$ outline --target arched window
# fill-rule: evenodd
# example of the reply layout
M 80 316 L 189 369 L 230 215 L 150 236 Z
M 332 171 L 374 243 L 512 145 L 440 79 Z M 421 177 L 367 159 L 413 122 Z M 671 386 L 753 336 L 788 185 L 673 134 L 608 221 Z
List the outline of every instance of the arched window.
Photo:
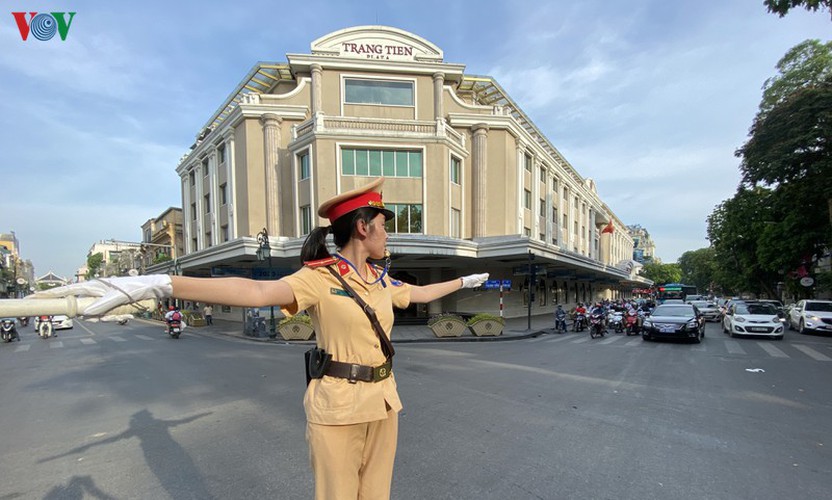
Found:
M 547 291 L 546 282 L 545 278 L 541 278 L 538 283 L 538 295 L 539 293 L 538 302 L 539 306 L 545 306 L 547 302 Z

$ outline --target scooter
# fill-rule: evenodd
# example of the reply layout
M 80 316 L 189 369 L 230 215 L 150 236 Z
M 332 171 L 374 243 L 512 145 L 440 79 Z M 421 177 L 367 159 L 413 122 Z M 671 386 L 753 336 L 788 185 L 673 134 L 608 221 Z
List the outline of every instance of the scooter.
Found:
M 36 318 L 36 324 L 35 326 L 37 334 L 43 339 L 49 338 L 55 335 L 53 331 L 52 321 L 52 316 L 40 316 Z
M 632 335 L 637 335 L 640 333 L 640 329 L 639 324 L 640 324 L 639 317 L 638 313 L 632 310 L 628 311 L 625 317 L 625 330 L 627 336 Z
M 180 320 L 169 320 L 167 324 L 167 333 L 173 338 L 178 339 L 182 331 L 182 324 Z
M 5 342 L 10 342 L 16 339 L 20 342 L 20 338 L 17 330 L 15 326 L 15 320 L 12 318 L 4 318 L 0 323 L 0 338 Z
M 603 314 L 599 313 L 595 313 L 590 316 L 589 321 L 589 330 L 591 338 L 602 337 L 605 335 L 605 328 L 603 320 Z
M 28 326 L 29 322 L 29 317 L 27 316 L 22 316 L 18 318 L 18 322 L 19 321 L 21 327 L 25 327 Z
M 608 317 L 608 323 L 611 328 L 613 328 L 616 333 L 622 333 L 624 329 L 624 325 L 623 314 L 621 311 L 611 311 Z
M 560 333 L 566 333 L 567 329 L 566 320 L 566 312 L 561 310 L 561 311 L 556 312 L 555 317 L 555 332 Z
M 573 331 L 578 332 L 582 331 L 586 326 L 586 317 L 585 313 L 577 313 L 573 325 Z

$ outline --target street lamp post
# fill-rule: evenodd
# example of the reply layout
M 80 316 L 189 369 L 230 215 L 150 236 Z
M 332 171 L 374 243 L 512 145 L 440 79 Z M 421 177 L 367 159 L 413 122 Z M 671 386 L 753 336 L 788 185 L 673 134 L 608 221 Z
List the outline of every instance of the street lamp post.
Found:
M 258 262 L 268 259 L 269 272 L 271 272 L 272 263 L 271 256 L 271 251 L 268 232 L 266 228 L 263 228 L 257 235 L 258 246 L 257 255 Z M 269 338 L 276 338 L 276 331 L 274 317 L 274 307 L 273 304 L 270 308 L 270 315 Z

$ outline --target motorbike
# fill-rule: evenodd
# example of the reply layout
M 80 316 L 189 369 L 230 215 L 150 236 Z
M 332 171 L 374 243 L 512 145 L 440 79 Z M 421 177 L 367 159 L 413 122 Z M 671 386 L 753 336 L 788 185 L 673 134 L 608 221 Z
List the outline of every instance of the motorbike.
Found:
M 566 311 L 560 311 L 555 314 L 555 332 L 561 333 L 565 333 L 567 331 L 566 318 Z
M 590 315 L 589 322 L 589 330 L 591 338 L 602 337 L 605 335 L 605 328 L 603 320 L 604 316 L 600 313 L 594 313 Z
M 578 332 L 582 331 L 586 326 L 586 313 L 576 313 L 575 318 L 573 325 L 573 331 Z
M 167 321 L 167 333 L 173 338 L 178 339 L 182 331 L 182 324 L 181 320 L 176 320 L 172 319 Z
M 623 313 L 620 311 L 612 311 L 609 315 L 608 319 L 608 323 L 611 328 L 613 328 L 616 333 L 622 333 L 624 330 L 624 324 Z
M 16 339 L 20 341 L 19 335 L 15 325 L 15 320 L 12 318 L 4 318 L 0 323 L 0 338 L 5 342 L 10 342 Z
M 20 327 L 24 327 L 28 326 L 29 322 L 29 317 L 27 316 L 23 316 L 18 318 L 19 324 L 22 326 Z
M 639 316 L 636 311 L 632 310 L 627 312 L 625 316 L 625 327 L 626 335 L 638 335 L 640 332 L 640 326 L 639 328 L 640 320 Z

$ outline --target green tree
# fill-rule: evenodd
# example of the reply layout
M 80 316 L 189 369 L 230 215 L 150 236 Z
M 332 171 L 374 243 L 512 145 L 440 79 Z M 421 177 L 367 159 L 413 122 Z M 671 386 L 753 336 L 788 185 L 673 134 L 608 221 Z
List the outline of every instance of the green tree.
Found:
M 783 17 L 788 13 L 790 9 L 801 6 L 810 11 L 815 11 L 825 9 L 832 11 L 832 2 L 829 0 L 764 0 L 764 3 L 767 8 L 768 12 L 777 14 L 781 17 Z
M 674 263 L 668 264 L 656 263 L 650 262 L 652 263 L 645 263 L 641 270 L 640 275 L 652 281 L 657 284 L 676 283 L 680 281 L 682 274 L 678 264 Z
M 815 39 L 811 39 L 802 42 L 789 50 L 776 64 L 778 74 L 766 80 L 763 86 L 763 95 L 756 121 L 761 121 L 766 113 L 775 106 L 782 103 L 798 90 L 814 86 L 829 80 L 832 75 L 832 42 L 823 43 Z
M 707 247 L 696 250 L 684 252 L 678 260 L 679 267 L 681 271 L 681 282 L 696 286 L 698 291 L 703 292 L 711 290 L 716 272 L 715 252 L 713 248 Z
M 87 257 L 87 268 L 86 279 L 92 279 L 99 271 L 103 263 L 104 258 L 102 253 L 96 253 Z

